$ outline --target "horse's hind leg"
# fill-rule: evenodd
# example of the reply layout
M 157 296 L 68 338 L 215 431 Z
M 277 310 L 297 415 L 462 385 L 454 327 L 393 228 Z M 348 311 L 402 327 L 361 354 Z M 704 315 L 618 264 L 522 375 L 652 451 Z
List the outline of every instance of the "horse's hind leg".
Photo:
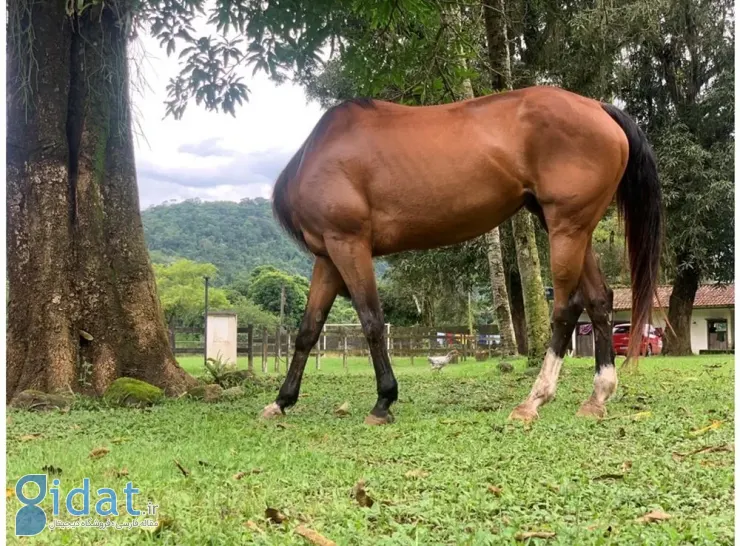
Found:
M 397 400 L 398 392 L 397 382 L 394 376 L 385 344 L 385 332 L 383 315 L 377 289 L 370 246 L 366 241 L 358 237 L 333 236 L 324 238 L 329 255 L 339 271 L 349 291 L 369 345 L 375 372 L 378 397 L 375 406 L 365 420 L 367 424 L 377 425 L 391 423 L 392 415 L 389 410 L 391 405 Z
M 584 308 L 583 296 L 579 286 L 589 234 L 585 231 L 561 230 L 551 227 L 549 234 L 551 250 L 551 265 L 554 287 L 553 330 L 551 341 L 538 376 L 527 399 L 515 408 L 508 418 L 530 422 L 538 417 L 538 408 L 552 399 L 555 395 L 558 378 L 567 347 L 578 319 Z
M 333 263 L 326 257 L 317 257 L 314 265 L 306 310 L 295 341 L 295 351 L 288 372 L 275 402 L 267 406 L 263 411 L 262 416 L 266 418 L 274 417 L 282 414 L 286 408 L 295 404 L 298 398 L 300 386 L 306 363 L 312 348 L 317 342 L 324 324 L 337 294 L 344 288 L 342 279 Z
M 586 258 L 582 280 L 582 288 L 587 311 L 592 321 L 595 339 L 595 365 L 594 388 L 592 395 L 579 409 L 578 415 L 585 416 L 604 417 L 606 413 L 605 403 L 617 388 L 617 375 L 615 365 L 615 358 L 612 341 L 612 330 L 611 315 L 613 303 L 613 291 L 608 288 L 594 256 L 593 251 L 589 248 Z

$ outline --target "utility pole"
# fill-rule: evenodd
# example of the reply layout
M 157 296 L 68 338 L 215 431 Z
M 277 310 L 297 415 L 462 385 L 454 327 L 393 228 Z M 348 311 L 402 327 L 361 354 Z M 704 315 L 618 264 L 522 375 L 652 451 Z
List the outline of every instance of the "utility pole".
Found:
M 207 325 L 209 305 L 209 277 L 205 275 L 204 279 L 205 285 L 205 301 L 204 310 L 205 308 L 204 317 L 204 365 L 207 364 Z

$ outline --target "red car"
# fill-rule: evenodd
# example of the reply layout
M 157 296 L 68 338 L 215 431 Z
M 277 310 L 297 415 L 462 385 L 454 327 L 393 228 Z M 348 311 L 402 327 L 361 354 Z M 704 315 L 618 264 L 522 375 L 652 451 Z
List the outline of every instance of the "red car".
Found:
M 662 353 L 662 332 L 650 325 L 645 325 L 643 331 L 642 339 L 640 347 L 640 355 L 649 356 Z M 616 354 L 626 356 L 628 348 L 631 328 L 631 324 L 620 324 L 613 327 L 613 347 Z

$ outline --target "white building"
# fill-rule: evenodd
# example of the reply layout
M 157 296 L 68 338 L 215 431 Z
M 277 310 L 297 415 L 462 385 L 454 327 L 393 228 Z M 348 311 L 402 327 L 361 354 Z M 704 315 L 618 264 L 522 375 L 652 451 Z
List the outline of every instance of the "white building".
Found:
M 734 350 L 734 283 L 722 286 L 710 285 L 700 285 L 695 297 L 691 318 L 691 347 L 694 354 L 709 350 Z M 584 311 L 573 334 L 573 346 L 578 356 L 593 356 L 593 333 L 589 316 Z M 630 322 L 631 304 L 631 290 L 627 288 L 615 288 L 614 292 L 613 319 L 614 324 Z M 669 302 L 672 290 L 672 286 L 661 286 L 658 290 L 659 301 L 654 299 L 653 327 L 665 329 Z

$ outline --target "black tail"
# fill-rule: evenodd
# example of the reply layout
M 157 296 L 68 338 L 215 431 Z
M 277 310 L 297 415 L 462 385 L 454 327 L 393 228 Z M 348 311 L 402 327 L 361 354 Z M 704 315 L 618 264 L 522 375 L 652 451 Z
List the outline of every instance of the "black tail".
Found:
M 629 144 L 629 157 L 625 172 L 617 190 L 617 204 L 620 216 L 624 219 L 626 238 L 630 263 L 632 299 L 631 333 L 627 359 L 638 358 L 643 325 L 651 322 L 653 296 L 657 291 L 663 232 L 662 203 L 661 190 L 654 153 L 644 133 L 632 119 L 615 106 L 608 104 L 601 104 L 604 109 L 624 131 Z
M 288 187 L 290 182 L 296 175 L 302 159 L 308 140 L 308 138 L 292 158 L 278 177 L 274 186 L 272 202 L 274 216 L 283 228 L 303 249 L 308 250 L 308 247 L 301 229 L 295 224 L 290 204 L 288 198 Z

